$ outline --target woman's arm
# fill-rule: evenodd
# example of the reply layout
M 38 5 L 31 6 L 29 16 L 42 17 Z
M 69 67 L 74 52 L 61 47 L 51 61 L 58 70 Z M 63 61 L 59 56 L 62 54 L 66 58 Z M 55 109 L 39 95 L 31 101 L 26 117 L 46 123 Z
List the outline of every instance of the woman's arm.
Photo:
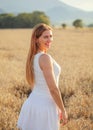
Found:
M 41 68 L 45 77 L 47 83 L 51 94 L 55 102 L 59 108 L 62 112 L 66 112 L 65 111 L 64 105 L 62 99 L 60 95 L 60 92 L 56 85 L 56 82 L 54 74 L 53 65 L 52 61 L 50 57 L 51 56 L 49 56 L 45 54 L 44 54 L 42 55 L 41 56 L 39 62 Z

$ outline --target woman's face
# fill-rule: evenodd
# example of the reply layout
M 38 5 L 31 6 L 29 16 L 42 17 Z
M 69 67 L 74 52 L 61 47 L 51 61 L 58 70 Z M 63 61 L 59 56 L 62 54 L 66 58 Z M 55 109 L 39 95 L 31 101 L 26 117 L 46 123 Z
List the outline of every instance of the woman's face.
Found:
M 38 39 L 39 49 L 45 52 L 49 49 L 53 40 L 52 30 L 51 32 L 51 30 L 47 30 L 45 31 L 44 31 L 40 37 Z

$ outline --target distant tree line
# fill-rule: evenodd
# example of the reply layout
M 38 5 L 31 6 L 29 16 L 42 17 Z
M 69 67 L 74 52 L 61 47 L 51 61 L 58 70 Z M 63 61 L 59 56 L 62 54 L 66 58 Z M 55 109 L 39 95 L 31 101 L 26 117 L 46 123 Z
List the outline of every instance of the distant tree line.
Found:
M 35 11 L 31 13 L 21 13 L 17 15 L 12 14 L 8 13 L 10 14 L 0 14 L 0 28 L 33 28 L 36 24 L 41 23 L 45 23 L 49 25 L 50 24 L 50 20 L 49 18 L 44 12 L 40 11 Z M 85 25 L 84 24 L 82 20 L 83 19 L 77 19 L 73 21 L 72 24 L 75 28 L 81 28 Z M 66 23 L 62 23 L 61 25 L 64 29 L 68 26 L 67 25 Z M 88 25 L 88 27 L 93 27 L 93 24 L 89 24 L 91 25 Z
M 93 27 L 93 24 L 89 24 L 88 27 Z
M 39 23 L 43 23 L 50 24 L 50 22 L 49 17 L 43 12 L 39 11 L 35 11 L 31 13 L 23 13 L 19 14 L 16 16 L 13 14 L 0 14 L 0 28 L 33 28 L 33 26 Z
M 77 19 L 73 21 L 72 24 L 75 28 L 83 28 L 84 27 L 84 23 L 82 19 Z M 62 23 L 61 25 L 64 29 L 68 26 L 67 25 L 66 23 Z M 90 24 L 86 27 L 93 27 L 93 24 Z
M 81 19 L 77 19 L 73 21 L 72 25 L 76 28 L 82 28 L 84 25 L 83 21 Z M 67 25 L 66 23 L 62 23 L 61 25 L 64 29 L 68 26 Z

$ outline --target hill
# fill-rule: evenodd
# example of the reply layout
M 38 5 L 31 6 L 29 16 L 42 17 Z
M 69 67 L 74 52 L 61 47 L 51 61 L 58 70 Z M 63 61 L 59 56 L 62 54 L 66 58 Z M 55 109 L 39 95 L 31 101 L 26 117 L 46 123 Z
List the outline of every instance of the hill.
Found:
M 85 24 L 88 24 L 93 23 L 93 12 L 89 12 L 73 7 L 62 2 L 58 0 L 50 0 L 52 1 L 48 0 L 47 1 L 43 0 L 38 0 L 40 1 L 34 0 L 33 2 L 28 0 L 24 0 L 24 3 L 23 0 L 20 0 L 20 2 L 17 0 L 15 1 L 11 0 L 7 0 L 6 2 L 4 1 L 0 2 L 1 3 L 0 8 L 1 8 L 0 13 L 4 13 L 2 11 L 2 9 L 6 11 L 6 13 L 12 13 L 19 14 L 17 13 L 28 12 L 26 13 L 31 12 L 36 10 L 41 11 L 43 11 L 49 16 L 52 23 L 53 24 L 60 24 L 64 22 L 68 24 L 68 23 L 71 24 L 73 20 L 77 19 L 78 18 L 83 20 Z
M 82 19 L 86 25 L 87 24 L 93 23 L 93 12 L 89 12 L 78 9 L 64 4 L 63 4 L 57 7 L 55 7 L 51 9 L 46 12 L 47 14 L 50 18 L 52 23 L 57 24 L 61 24 L 63 22 L 71 24 L 75 19 Z
M 4 10 L 0 8 L 0 14 L 4 13 L 5 11 Z

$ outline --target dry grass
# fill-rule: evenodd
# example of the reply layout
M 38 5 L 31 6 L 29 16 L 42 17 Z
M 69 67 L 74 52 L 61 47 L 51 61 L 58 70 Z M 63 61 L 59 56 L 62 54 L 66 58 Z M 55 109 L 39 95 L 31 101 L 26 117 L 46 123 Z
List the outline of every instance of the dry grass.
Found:
M 57 61 L 61 66 L 62 70 L 62 72 L 60 78 L 60 82 L 59 84 L 63 99 L 69 116 L 69 120 L 68 124 L 63 127 L 62 130 L 93 130 L 93 30 L 87 29 L 83 28 L 85 29 L 77 29 L 79 30 L 72 29 L 68 29 L 64 30 L 60 29 L 54 29 L 53 34 L 54 32 L 54 42 L 51 49 L 50 48 L 49 52 Z M 16 125 L 16 124 L 21 106 L 24 101 L 27 97 L 29 95 L 30 89 L 25 79 L 25 64 L 30 42 L 31 32 L 33 30 L 27 29 L 10 29 L 8 30 L 0 30 L 0 130 L 17 130 Z

